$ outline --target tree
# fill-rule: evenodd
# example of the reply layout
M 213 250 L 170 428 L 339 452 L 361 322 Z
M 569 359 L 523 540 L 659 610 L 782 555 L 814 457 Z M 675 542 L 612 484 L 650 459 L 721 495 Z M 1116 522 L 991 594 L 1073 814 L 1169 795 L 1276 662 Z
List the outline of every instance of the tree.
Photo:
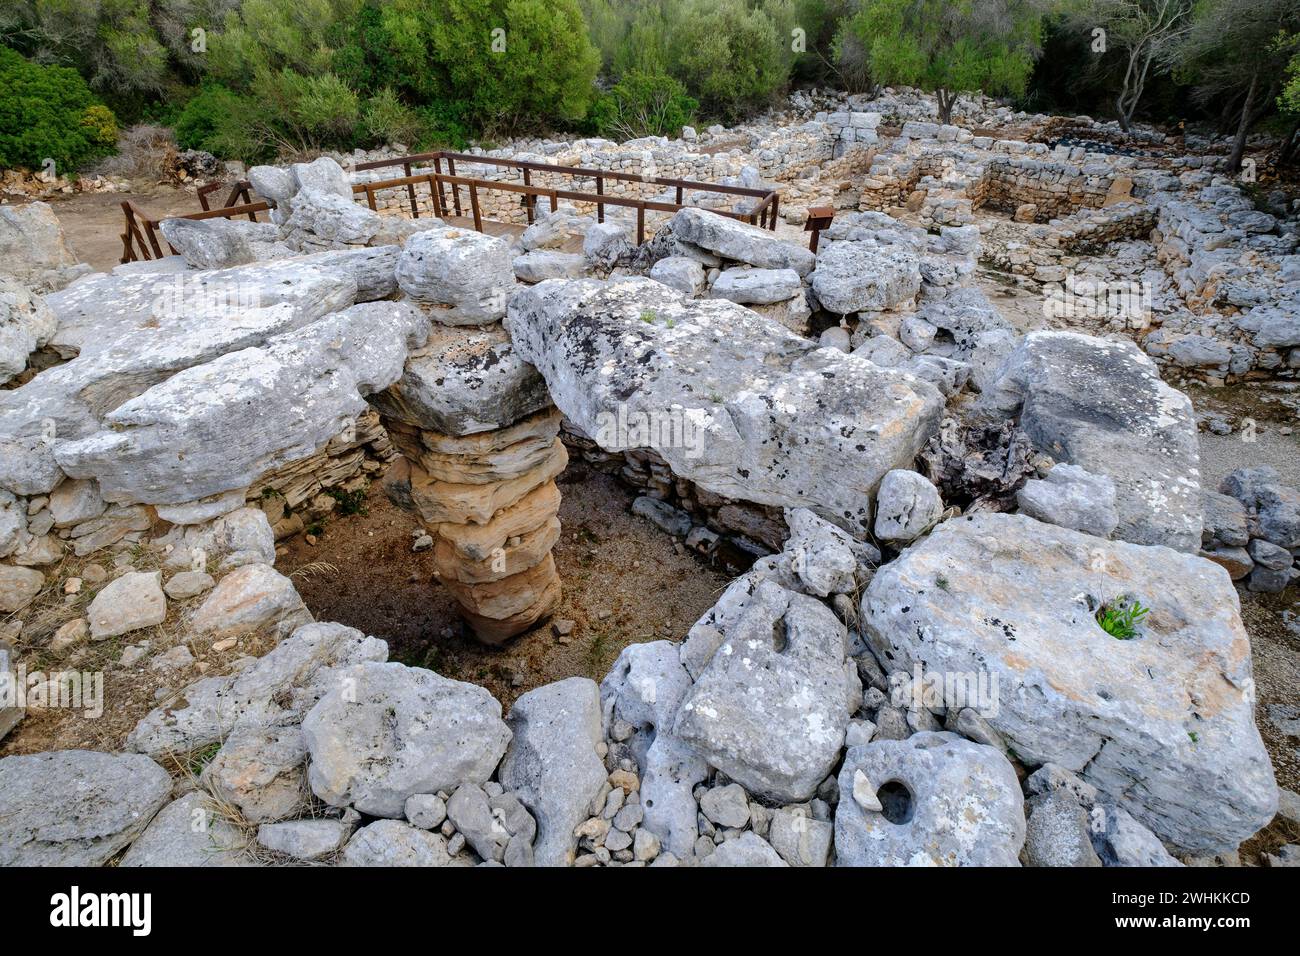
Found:
M 767 3 L 750 7 L 742 0 L 686 0 L 680 11 L 681 20 L 674 24 L 669 49 L 669 73 L 681 80 L 709 114 L 733 121 L 751 111 L 767 105 L 786 87 L 794 58 L 788 32 L 782 33 L 773 14 L 788 17 L 781 4 Z
M 1125 133 L 1131 133 L 1132 119 L 1143 95 L 1148 78 L 1172 70 L 1176 52 L 1190 28 L 1192 19 L 1193 0 L 1088 0 L 1069 17 L 1077 27 L 1105 31 L 1093 39 L 1093 51 L 1103 53 L 1103 62 L 1124 70 L 1114 105 L 1118 120 Z
M 916 86 L 937 94 L 940 122 L 951 123 L 952 109 L 959 92 L 981 90 L 992 95 L 1022 95 L 1041 47 L 1044 0 L 865 0 L 856 13 L 842 23 L 835 43 L 841 57 L 855 43 L 876 83 Z
M 1195 10 L 1193 21 L 1176 54 L 1183 78 L 1192 81 L 1196 97 L 1203 103 L 1222 102 L 1225 116 L 1235 116 L 1235 133 L 1227 167 L 1234 173 L 1241 169 L 1248 131 L 1271 108 L 1282 89 L 1286 67 L 1297 46 L 1297 29 L 1300 25 L 1300 0 L 1200 0 Z

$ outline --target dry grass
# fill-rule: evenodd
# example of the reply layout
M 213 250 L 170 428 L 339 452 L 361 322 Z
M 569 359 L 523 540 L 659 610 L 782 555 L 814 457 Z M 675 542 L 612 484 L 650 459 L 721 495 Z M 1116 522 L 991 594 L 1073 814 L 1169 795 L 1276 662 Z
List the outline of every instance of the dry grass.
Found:
M 166 618 L 159 624 L 101 641 L 86 640 L 57 654 L 50 646 L 54 634 L 66 623 L 87 616 L 90 604 L 102 589 L 126 571 L 162 571 L 163 552 L 138 545 L 117 552 L 128 557 L 129 565 L 118 565 L 112 556 L 102 551 L 81 559 L 69 551 L 59 563 L 45 569 L 47 584 L 27 608 L 0 621 L 24 620 L 23 628 L 14 646 L 19 661 L 31 672 L 74 671 L 103 674 L 104 712 L 90 719 L 82 711 L 65 708 L 30 708 L 26 717 L 0 745 L 0 756 L 62 749 L 121 750 L 131 730 L 152 708 L 179 702 L 184 687 L 201 677 L 226 673 L 237 657 L 265 654 L 276 642 L 265 634 L 247 635 L 228 651 L 213 652 L 210 640 L 189 634 L 188 620 L 207 594 L 182 601 L 169 600 Z M 149 666 L 152 659 L 184 643 L 195 660 L 186 667 L 157 671 Z M 64 585 L 70 578 L 82 578 L 90 565 L 97 565 L 109 572 L 103 583 L 84 585 L 77 594 L 64 595 Z M 125 648 L 148 642 L 148 654 L 130 666 L 120 664 Z

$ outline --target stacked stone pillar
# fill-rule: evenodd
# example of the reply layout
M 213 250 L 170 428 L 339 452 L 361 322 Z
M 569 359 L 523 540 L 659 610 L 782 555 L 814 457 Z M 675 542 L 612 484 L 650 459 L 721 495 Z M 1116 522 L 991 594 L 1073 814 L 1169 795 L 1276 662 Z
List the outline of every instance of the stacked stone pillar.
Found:
M 567 454 L 558 436 L 561 418 L 538 371 L 519 357 L 501 323 L 509 295 L 516 289 L 511 249 L 504 241 L 475 232 L 437 226 L 407 239 L 395 275 L 402 293 L 427 311 L 433 325 L 425 345 L 408 356 L 402 378 L 385 391 L 371 397 L 395 446 L 409 464 L 409 502 L 435 542 L 435 562 L 441 582 L 457 600 L 479 640 L 498 644 L 533 627 L 552 613 L 560 601 L 560 585 L 551 551 L 561 532 L 557 515 L 561 496 L 554 481 L 567 465 Z
M 390 437 L 409 462 L 411 498 L 422 524 L 435 539 L 435 562 L 441 581 L 459 602 L 477 637 L 486 643 L 499 643 L 527 630 L 552 613 L 560 599 L 560 584 L 551 551 L 561 532 L 557 515 L 561 496 L 554 480 L 567 465 L 567 453 L 558 436 L 561 415 L 550 407 L 503 428 L 460 436 L 389 422 Z

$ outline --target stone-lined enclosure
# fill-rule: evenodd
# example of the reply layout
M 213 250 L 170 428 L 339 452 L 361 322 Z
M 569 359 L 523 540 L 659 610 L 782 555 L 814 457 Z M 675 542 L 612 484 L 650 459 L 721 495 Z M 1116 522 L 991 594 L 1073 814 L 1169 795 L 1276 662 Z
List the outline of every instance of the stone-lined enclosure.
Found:
M 185 676 L 134 728 L 121 755 L 71 751 L 0 757 L 0 862 L 150 865 L 322 860 L 357 865 L 892 865 L 1166 865 L 1231 851 L 1274 818 L 1279 788 L 1254 720 L 1252 661 L 1233 578 L 1263 591 L 1289 586 L 1300 541 L 1300 495 L 1263 470 L 1241 470 L 1217 492 L 1202 488 L 1192 405 L 1134 343 L 1057 330 L 1021 335 L 972 284 L 982 233 L 971 223 L 918 228 L 877 210 L 842 211 L 818 248 L 697 209 L 678 212 L 638 249 L 620 219 L 599 226 L 581 210 L 560 209 L 510 241 L 427 220 L 399 221 L 352 204 L 344 171 L 329 160 L 251 174 L 280 203 L 275 223 L 202 222 L 168 228 L 182 256 L 77 279 L 16 280 L 7 306 L 54 365 L 0 392 L 0 596 L 9 619 L 21 621 L 64 555 L 126 554 L 79 624 L 14 655 L 75 656 L 78 640 L 129 640 L 171 614 L 189 641 L 167 664 Z M 384 637 L 313 619 L 291 580 L 274 569 L 276 538 L 299 531 L 317 500 L 372 475 L 430 534 L 439 576 L 482 641 L 497 643 L 546 622 L 563 587 L 550 554 L 560 534 L 558 478 L 572 453 L 609 466 L 643 491 L 634 510 L 706 555 L 730 541 L 754 562 L 680 640 L 630 644 L 600 683 L 575 676 L 528 691 L 505 713 L 485 689 L 391 660 Z M 270 636 L 270 651 L 211 673 L 187 669 L 188 647 L 236 647 L 252 635 Z M 1097 624 L 1098 609 L 1129 598 L 1151 608 L 1133 640 L 1117 640 Z M 948 453 L 981 428 L 1005 437 L 993 494 L 986 447 Z M 195 833 L 187 823 L 218 799 L 243 821 Z M 162 766 L 205 753 L 198 787 L 172 783 Z M 843 132 L 877 127 L 848 115 L 828 162 L 854 161 Z M 127 570 L 134 549 L 159 555 L 161 572 Z M 54 814 L 77 822 L 55 834 L 44 825 Z M 916 462 L 950 462 L 924 476 Z

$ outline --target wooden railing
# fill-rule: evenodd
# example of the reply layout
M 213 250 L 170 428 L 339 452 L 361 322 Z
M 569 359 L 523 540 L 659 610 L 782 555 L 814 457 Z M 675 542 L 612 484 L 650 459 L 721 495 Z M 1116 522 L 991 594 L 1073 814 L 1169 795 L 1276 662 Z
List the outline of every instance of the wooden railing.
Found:
M 534 222 L 538 199 L 546 199 L 551 211 L 556 211 L 560 200 L 595 205 L 599 222 L 604 222 L 606 205 L 636 209 L 636 245 L 644 242 L 646 212 L 674 212 L 692 205 L 684 201 L 687 191 L 756 198 L 761 201 L 749 211 L 710 209 L 714 213 L 775 231 L 780 197 L 776 191 L 610 171 L 440 151 L 356 164 L 355 171 L 401 167 L 403 176 L 352 185 L 353 195 L 364 195 L 368 208 L 377 209 L 377 191 L 405 187 L 412 218 L 421 217 L 417 189 L 428 189 L 435 217 L 465 217 L 460 190 L 465 189 L 474 230 L 483 232 L 483 216 L 478 193 L 492 190 L 522 194 L 528 223 Z M 208 198 L 225 184 L 215 183 L 199 188 L 200 213 L 154 218 L 127 200 L 122 203 L 126 221 L 121 262 L 161 258 L 164 254 L 157 227 L 164 218 L 198 219 L 247 217 L 256 222 L 258 213 L 275 207 L 273 201 L 253 201 L 249 183 L 243 180 L 234 183 L 222 207 L 210 208 Z M 613 195 L 604 191 L 607 181 L 646 183 L 675 189 L 674 201 L 650 200 Z M 456 161 L 520 170 L 522 183 L 457 175 Z M 533 173 L 549 173 L 594 181 L 595 192 L 555 188 L 533 184 Z M 434 171 L 413 173 L 413 167 L 432 163 Z

